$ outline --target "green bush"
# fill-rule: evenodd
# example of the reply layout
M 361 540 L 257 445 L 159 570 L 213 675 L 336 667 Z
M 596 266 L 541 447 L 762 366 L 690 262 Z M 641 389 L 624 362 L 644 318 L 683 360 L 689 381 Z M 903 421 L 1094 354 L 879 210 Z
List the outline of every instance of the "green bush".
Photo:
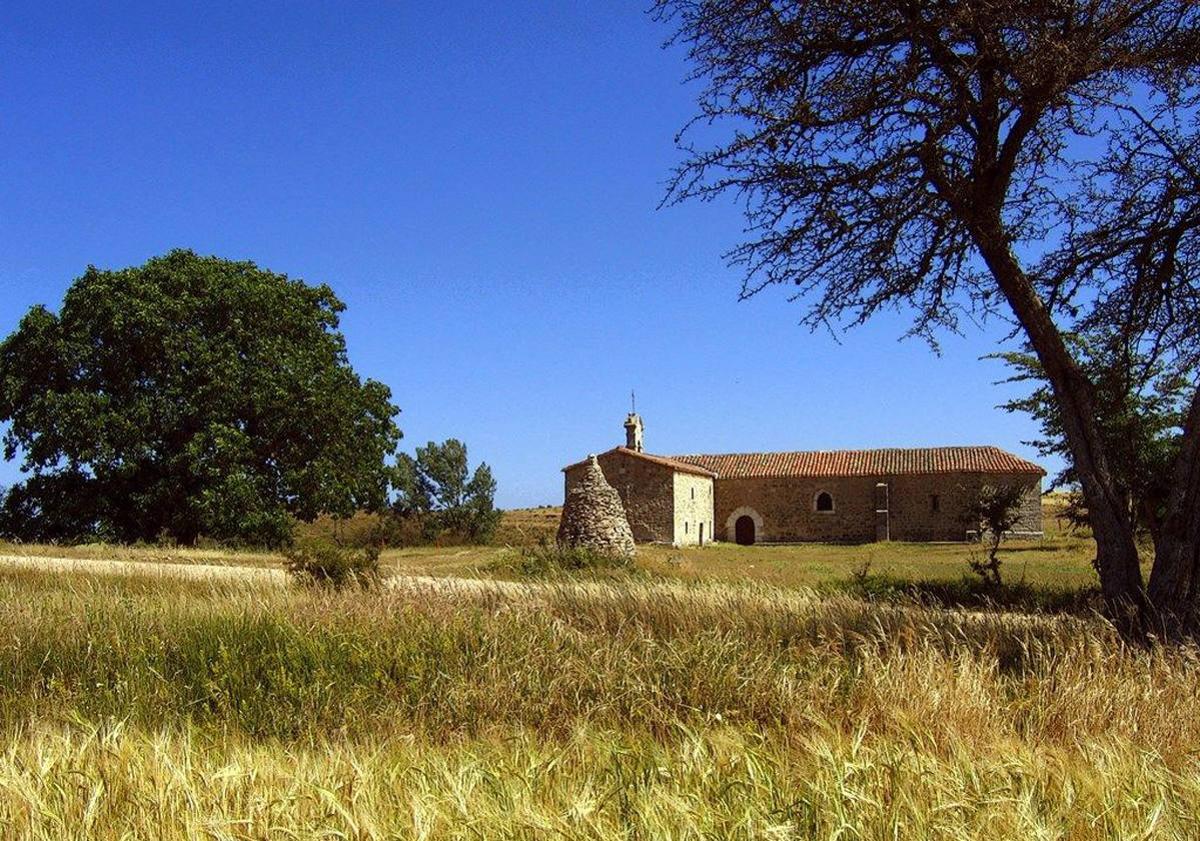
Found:
M 380 549 L 376 546 L 354 548 L 339 546 L 329 543 L 315 542 L 294 547 L 285 552 L 285 567 L 294 578 L 304 584 L 342 589 L 348 586 L 356 585 L 364 589 L 369 589 L 377 585 L 380 579 Z
M 537 546 L 521 548 L 515 555 L 510 555 L 496 564 L 497 569 L 535 577 L 571 573 L 633 569 L 632 558 L 624 556 L 612 555 L 584 548 L 563 547 L 542 537 Z

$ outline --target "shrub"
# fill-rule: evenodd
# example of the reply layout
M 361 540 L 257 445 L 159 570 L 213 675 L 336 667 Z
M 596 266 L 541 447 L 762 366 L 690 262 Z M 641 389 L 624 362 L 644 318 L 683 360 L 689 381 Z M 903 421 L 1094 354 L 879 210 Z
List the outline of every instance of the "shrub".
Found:
M 356 585 L 367 590 L 377 585 L 380 579 L 380 549 L 376 546 L 355 548 L 339 546 L 329 543 L 316 542 L 293 547 L 286 552 L 285 568 L 298 581 L 305 584 L 340 589 L 350 585 Z
M 517 553 L 502 560 L 495 567 L 528 576 L 546 576 L 567 573 L 590 572 L 606 570 L 627 570 L 632 568 L 632 558 L 604 553 L 580 547 L 565 547 L 551 542 L 543 536 L 536 547 L 523 547 Z
M 1004 535 L 1020 521 L 1021 506 L 1028 488 L 1022 485 L 984 485 L 978 492 L 964 515 L 965 521 L 988 540 L 986 558 L 973 555 L 968 561 L 969 568 L 986 583 L 997 588 L 1002 584 L 998 551 Z

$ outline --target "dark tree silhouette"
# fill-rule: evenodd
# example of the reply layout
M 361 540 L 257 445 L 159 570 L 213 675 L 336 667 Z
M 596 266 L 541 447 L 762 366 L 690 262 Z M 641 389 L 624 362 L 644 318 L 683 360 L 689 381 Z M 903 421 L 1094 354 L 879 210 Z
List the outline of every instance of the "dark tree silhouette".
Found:
M 290 539 L 293 517 L 309 520 L 324 512 L 345 517 L 360 509 L 381 509 L 387 504 L 392 459 L 400 436 L 388 387 L 353 372 L 338 325 L 343 305 L 327 285 L 311 286 L 253 265 L 178 250 L 139 266 L 111 272 L 90 267 L 69 289 L 58 313 L 34 306 L 0 347 L 0 420 L 11 423 L 3 439 L 7 459 L 21 455 L 28 480 L 8 491 L 0 508 L 0 530 L 21 538 L 67 540 L 97 537 L 126 541 L 171 538 L 188 545 L 201 536 L 273 545 Z
M 880 1 L 658 0 L 656 15 L 677 30 L 671 42 L 687 48 L 695 79 L 704 81 L 699 114 L 679 138 L 687 157 L 671 183 L 667 202 L 734 193 L 745 202 L 749 238 L 729 256 L 747 269 L 746 296 L 770 284 L 793 285 L 811 326 L 861 323 L 882 309 L 908 307 L 917 314 L 911 332 L 933 340 L 938 329 L 958 329 L 965 319 L 1004 316 L 1027 340 L 1050 385 L 1095 535 L 1102 591 L 1114 619 L 1132 634 L 1195 635 L 1200 576 L 1200 401 L 1193 388 L 1150 582 L 1143 582 L 1129 509 L 1118 487 L 1099 425 L 1092 384 L 1063 335 L 1089 319 L 1139 327 L 1142 353 L 1168 367 L 1194 373 L 1200 339 L 1197 274 L 1200 264 L 1200 158 L 1196 121 L 1200 59 L 1200 5 L 1190 0 L 1022 0 L 1018 2 Z

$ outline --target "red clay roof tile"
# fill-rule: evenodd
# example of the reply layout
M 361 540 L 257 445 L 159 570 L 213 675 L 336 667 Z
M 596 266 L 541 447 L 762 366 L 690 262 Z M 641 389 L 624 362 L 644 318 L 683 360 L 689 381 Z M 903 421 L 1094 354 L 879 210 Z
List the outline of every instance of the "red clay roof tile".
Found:
M 872 476 L 954 473 L 1015 473 L 1045 475 L 1045 470 L 1038 465 L 993 446 L 960 446 L 952 447 L 724 454 L 711 455 L 705 454 L 669 456 L 666 460 L 691 464 L 713 472 L 720 478 Z
M 610 453 L 621 453 L 625 455 L 641 459 L 667 467 L 680 472 L 711 477 L 714 476 L 713 472 L 702 465 L 680 461 L 671 457 L 659 456 L 632 450 L 621 445 L 599 455 L 606 455 Z M 585 459 L 562 468 L 564 472 L 585 464 L 589 461 Z

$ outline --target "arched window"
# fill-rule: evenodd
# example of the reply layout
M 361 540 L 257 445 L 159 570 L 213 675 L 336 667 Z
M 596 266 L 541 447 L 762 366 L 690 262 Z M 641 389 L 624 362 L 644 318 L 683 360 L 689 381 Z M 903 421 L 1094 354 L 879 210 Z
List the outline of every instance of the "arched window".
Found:
M 834 509 L 834 504 L 833 497 L 827 492 L 822 491 L 818 493 L 815 499 L 815 510 L 819 512 L 832 512 Z

